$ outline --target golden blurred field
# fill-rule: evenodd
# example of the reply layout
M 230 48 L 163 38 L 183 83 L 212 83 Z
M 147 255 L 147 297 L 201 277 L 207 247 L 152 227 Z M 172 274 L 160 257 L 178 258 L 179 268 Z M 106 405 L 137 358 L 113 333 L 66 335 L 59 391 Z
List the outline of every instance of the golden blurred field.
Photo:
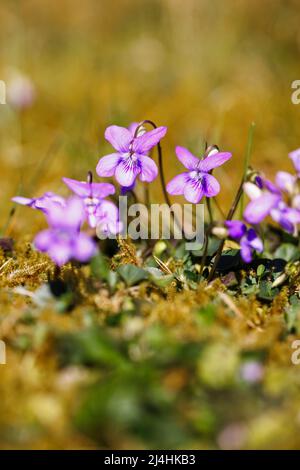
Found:
M 205 140 L 219 144 L 223 149 L 232 151 L 234 157 L 225 169 L 218 170 L 223 186 L 222 198 L 227 201 L 239 179 L 249 125 L 254 120 L 256 127 L 252 164 L 272 174 L 278 168 L 289 169 L 287 153 L 299 146 L 298 125 L 300 108 L 291 103 L 291 83 L 299 77 L 300 34 L 298 29 L 300 8 L 298 1 L 269 0 L 259 1 L 164 0 L 66 1 L 3 1 L 0 7 L 1 28 L 0 35 L 2 53 L 0 61 L 1 80 L 9 80 L 14 73 L 26 74 L 36 87 L 36 99 L 32 107 L 20 113 L 8 106 L 0 106 L 1 134 L 0 152 L 2 174 L 1 187 L 1 220 L 4 225 L 8 214 L 10 198 L 18 192 L 31 197 L 46 190 L 65 191 L 60 181 L 62 174 L 83 179 L 88 168 L 94 169 L 99 157 L 111 148 L 103 138 L 105 127 L 112 123 L 123 125 L 146 118 L 168 126 L 169 132 L 163 143 L 168 177 L 181 167 L 174 155 L 174 145 L 185 145 L 200 153 Z M 17 220 L 14 226 L 23 230 L 22 221 Z M 158 201 L 161 196 L 159 188 L 154 198 Z
M 111 124 L 128 126 L 131 122 L 149 119 L 168 127 L 168 134 L 162 142 L 167 181 L 182 167 L 175 157 L 174 146 L 181 145 L 200 155 L 206 141 L 233 153 L 232 161 L 216 171 L 223 189 L 218 199 L 224 209 L 228 208 L 241 177 L 249 125 L 256 123 L 251 164 L 272 176 L 278 169 L 291 169 L 288 152 L 300 147 L 299 125 L 300 107 L 291 103 L 291 83 L 300 78 L 300 0 L 152 0 L 2 0 L 0 6 L 0 79 L 8 84 L 17 76 L 26 76 L 36 91 L 33 105 L 21 111 L 9 103 L 0 106 L 0 229 L 2 235 L 15 240 L 15 253 L 4 276 L 2 269 L 7 255 L 0 250 L 0 335 L 7 341 L 9 366 L 0 366 L 0 448 L 173 448 L 272 448 L 300 448 L 299 371 L 290 361 L 291 343 L 300 329 L 299 310 L 291 308 L 293 323 L 286 326 L 286 309 L 292 291 L 299 291 L 299 273 L 271 300 L 259 302 L 254 295 L 233 297 L 238 315 L 234 315 L 219 295 L 226 288 L 217 283 L 207 290 L 202 284 L 178 293 L 173 285 L 165 290 L 144 284 L 129 287 L 122 281 L 112 296 L 106 284 L 97 280 L 97 291 L 91 293 L 91 266 L 67 266 L 62 269 L 62 278 L 81 298 L 69 311 L 68 299 L 53 298 L 42 303 L 49 265 L 44 255 L 35 252 L 30 245 L 35 233 L 46 226 L 43 215 L 20 206 L 11 218 L 11 198 L 16 195 L 35 197 L 48 190 L 67 195 L 61 177 L 84 179 L 88 170 L 94 171 L 99 158 L 112 150 L 104 138 L 105 128 Z M 259 363 L 263 376 L 255 384 L 240 380 L 240 370 L 248 358 Z M 161 189 L 157 180 L 151 187 L 152 202 L 162 201 Z

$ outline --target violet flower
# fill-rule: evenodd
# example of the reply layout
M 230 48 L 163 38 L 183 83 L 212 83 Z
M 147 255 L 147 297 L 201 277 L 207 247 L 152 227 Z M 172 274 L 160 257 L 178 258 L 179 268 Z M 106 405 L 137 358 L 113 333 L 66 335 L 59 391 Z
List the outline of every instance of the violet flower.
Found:
M 297 232 L 296 231 L 297 226 L 300 222 L 300 212 L 298 209 L 290 207 L 283 201 L 280 201 L 277 207 L 271 210 L 270 214 L 274 221 L 278 223 L 286 231 L 292 234 Z
M 251 262 L 253 258 L 253 252 L 255 251 L 261 253 L 263 250 L 263 244 L 261 239 L 257 235 L 253 228 L 247 229 L 246 225 L 243 222 L 236 220 L 232 221 L 226 221 L 225 224 L 228 230 L 228 235 L 239 243 L 241 248 L 241 256 L 243 260 L 247 263 Z
M 278 194 L 280 195 L 281 193 L 277 186 L 269 180 L 265 178 L 265 177 L 261 175 L 257 175 L 255 178 L 255 183 L 258 187 L 258 188 L 262 190 L 264 189 L 274 194 Z
M 172 195 L 183 195 L 190 203 L 199 203 L 203 196 L 210 197 L 216 196 L 220 190 L 220 185 L 216 178 L 210 174 L 213 169 L 220 166 L 231 158 L 232 154 L 228 152 L 219 152 L 214 150 L 205 158 L 201 160 L 195 156 L 185 148 L 178 146 L 176 149 L 176 154 L 178 158 L 188 171 L 175 176 L 167 185 L 167 191 Z
M 96 208 L 95 216 L 97 221 L 97 234 L 99 238 L 106 238 L 109 234 L 115 235 L 121 232 L 123 228 L 123 224 L 120 220 L 119 215 L 119 211 L 117 207 L 113 202 L 109 201 L 102 201 Z
M 244 212 L 244 218 L 248 223 L 253 224 L 257 224 L 261 222 L 271 213 L 272 209 L 276 208 L 282 199 L 280 192 L 271 192 L 265 189 L 261 189 L 253 183 L 248 182 L 244 184 L 244 190 L 245 192 L 251 200 L 247 206 Z
M 253 183 L 248 182 L 244 184 L 244 189 L 246 193 L 251 200 L 244 212 L 244 219 L 249 223 L 255 225 L 261 223 L 269 214 L 273 219 L 273 220 L 280 224 L 283 229 L 290 233 L 294 233 L 296 229 L 297 224 L 300 223 L 300 212 L 298 209 L 289 207 L 282 199 L 282 195 L 277 187 L 275 192 L 270 192 L 269 190 L 261 189 Z
M 40 210 L 47 213 L 49 208 L 52 204 L 56 204 L 64 208 L 66 202 L 64 198 L 52 192 L 45 192 L 41 197 L 35 198 L 29 198 L 18 196 L 12 198 L 12 201 L 17 203 L 23 205 L 30 207 L 34 209 Z
M 83 203 L 78 197 L 71 197 L 66 202 L 65 208 L 56 204 L 51 205 L 46 216 L 49 225 L 49 229 L 44 230 L 37 235 L 34 242 L 36 248 L 42 252 L 46 252 L 57 265 L 61 266 L 72 259 L 82 262 L 88 261 L 96 252 L 96 244 L 86 233 L 80 233 L 80 228 L 85 218 L 85 211 Z
M 227 227 L 229 237 L 238 240 L 246 233 L 247 229 L 246 225 L 242 222 L 238 220 L 232 220 L 224 222 L 226 227 Z
M 138 176 L 141 181 L 146 182 L 151 182 L 157 177 L 158 171 L 156 164 L 147 154 L 165 135 L 167 131 L 167 127 L 159 127 L 151 131 L 145 132 L 140 135 L 134 136 L 137 128 L 133 126 L 130 130 L 123 127 L 113 125 L 107 128 L 105 132 L 105 138 L 116 150 L 116 152 L 101 158 L 98 163 L 96 170 L 98 175 L 102 177 L 109 177 L 114 176 L 120 185 L 124 187 L 130 187 L 134 182 Z
M 295 185 L 297 180 L 297 176 L 284 171 L 278 171 L 276 175 L 275 180 L 277 187 L 282 191 L 287 193 L 291 195 L 294 193 L 295 189 Z
M 63 182 L 78 196 L 81 198 L 84 204 L 88 222 L 91 228 L 95 228 L 99 222 L 99 220 L 104 211 L 111 212 L 110 222 L 115 221 L 115 227 L 117 224 L 118 218 L 118 211 L 116 207 L 112 202 L 104 201 L 104 198 L 115 193 L 115 189 L 113 185 L 109 183 L 95 183 L 90 180 L 85 182 L 63 177 Z M 99 206 L 103 208 L 100 210 Z
M 239 243 L 241 247 L 241 254 L 242 258 L 246 263 L 250 263 L 252 260 L 253 256 L 253 252 L 255 251 L 259 253 L 263 252 L 263 245 L 262 241 L 257 235 L 254 229 L 250 228 L 240 240 Z

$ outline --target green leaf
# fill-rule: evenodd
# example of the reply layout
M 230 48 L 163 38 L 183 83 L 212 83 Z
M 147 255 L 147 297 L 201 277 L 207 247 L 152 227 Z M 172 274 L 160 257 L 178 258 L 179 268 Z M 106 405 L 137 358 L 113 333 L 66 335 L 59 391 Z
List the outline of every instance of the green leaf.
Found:
M 262 264 L 260 264 L 257 269 L 257 274 L 260 278 L 262 276 L 265 271 L 265 266 Z
M 260 284 L 260 288 L 259 292 L 258 297 L 263 300 L 273 300 L 276 295 L 277 295 L 279 291 L 280 290 L 276 288 L 272 288 L 272 283 L 269 281 L 262 281 Z
M 147 271 L 132 264 L 123 264 L 125 265 L 121 265 L 118 269 L 118 272 L 127 285 L 128 286 L 132 286 L 139 283 L 141 281 L 147 279 L 149 275 Z
M 298 248 L 294 245 L 290 243 L 282 243 L 277 249 L 274 254 L 274 258 L 278 258 L 283 259 L 288 262 L 298 260 L 300 257 L 300 253 Z
M 93 276 L 99 279 L 104 281 L 108 281 L 108 280 L 110 273 L 109 263 L 107 259 L 103 254 L 100 253 L 92 259 L 91 264 L 91 268 Z
M 216 252 L 218 249 L 221 242 L 222 241 L 215 237 L 210 237 L 208 242 L 207 255 L 208 256 L 213 256 Z M 192 255 L 193 256 L 202 256 L 204 252 L 204 244 L 200 250 L 193 250 Z
M 160 269 L 152 267 L 148 267 L 144 269 L 149 273 L 149 280 L 159 287 L 163 288 L 168 286 L 174 279 L 174 275 L 172 274 L 164 275 L 162 271 Z

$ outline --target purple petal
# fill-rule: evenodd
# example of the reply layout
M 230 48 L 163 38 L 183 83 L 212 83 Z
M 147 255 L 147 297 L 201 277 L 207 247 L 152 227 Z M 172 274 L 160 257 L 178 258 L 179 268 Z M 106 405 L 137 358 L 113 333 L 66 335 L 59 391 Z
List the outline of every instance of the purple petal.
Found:
M 219 153 L 214 153 L 209 155 L 209 156 L 204 159 L 199 161 L 199 165 L 198 166 L 199 170 L 204 172 L 208 172 L 213 169 L 222 165 L 223 164 L 232 157 L 232 154 L 228 152 L 217 152 Z
M 47 251 L 52 260 L 59 266 L 61 266 L 68 262 L 72 257 L 72 250 L 70 240 L 63 238 L 61 238 L 57 237 L 50 245 Z
M 242 240 L 240 243 L 241 249 L 241 256 L 243 260 L 247 263 L 250 263 L 252 260 L 252 250 L 247 241 Z
M 183 147 L 179 146 L 177 146 L 175 150 L 177 156 L 180 161 L 187 169 L 191 170 L 195 170 L 197 167 L 200 161 L 197 157 L 193 155 L 190 151 Z
M 189 173 L 185 172 L 187 173 L 183 173 L 176 176 L 167 184 L 166 188 L 168 193 L 172 195 L 181 195 L 184 193 L 184 189 L 186 184 L 189 179 Z
M 121 156 L 117 153 L 113 153 L 105 156 L 100 159 L 97 165 L 96 170 L 97 174 L 102 177 L 110 177 L 114 175 L 115 173 L 116 168 L 120 160 Z
M 34 243 L 35 247 L 39 250 L 43 252 L 47 251 L 52 242 L 53 238 L 53 232 L 50 230 L 44 230 L 40 232 L 39 232 L 35 238 Z
M 138 122 L 134 122 L 132 123 L 128 126 L 128 130 L 131 132 L 132 136 L 133 137 L 137 128 L 138 127 L 140 123 Z
M 107 183 L 93 183 L 91 184 L 92 188 L 92 196 L 95 197 L 100 198 L 104 198 L 115 193 L 115 188 L 113 184 Z
M 110 195 L 115 193 L 115 189 L 113 185 L 109 183 L 90 183 L 82 181 L 79 181 L 68 178 L 63 178 L 64 183 L 77 195 L 84 198 L 89 197 L 93 197 L 104 198 Z
M 296 209 L 290 208 L 283 203 L 280 203 L 277 208 L 272 209 L 271 216 L 275 222 L 279 223 L 283 229 L 289 233 L 293 233 L 296 225 L 300 223 L 300 212 Z
M 300 212 L 298 209 L 294 208 L 287 208 L 286 211 L 286 215 L 289 219 L 290 220 L 295 224 L 299 224 L 300 222 Z
M 97 225 L 97 218 L 94 212 L 88 212 L 87 215 L 87 221 L 88 223 L 91 228 L 95 228 Z
M 212 197 L 216 196 L 219 192 L 220 191 L 220 187 L 219 183 L 215 177 L 209 174 L 205 173 L 204 172 L 202 179 L 202 184 L 203 192 L 206 197 Z
M 292 194 L 296 180 L 296 176 L 284 171 L 278 171 L 276 175 L 275 181 L 277 186 L 283 191 L 285 191 Z
M 97 229 L 104 233 L 110 233 L 115 234 L 119 233 L 122 229 L 122 225 L 119 219 L 119 211 L 116 205 L 110 201 L 103 201 L 97 208 L 96 214 L 97 220 Z
M 67 206 L 65 211 L 65 222 L 68 228 L 69 227 L 80 227 L 80 226 L 83 222 L 85 218 L 85 211 L 84 206 L 82 202 L 79 198 L 75 197 L 70 197 L 67 202 Z
M 247 241 L 250 247 L 256 251 L 261 253 L 263 250 L 263 245 L 262 241 L 257 235 L 254 229 L 250 228 L 247 233 Z
M 231 238 L 236 239 L 240 239 L 246 232 L 246 226 L 243 222 L 236 220 L 232 220 L 234 221 L 225 221 L 225 225 L 228 229 L 228 233 Z
M 19 197 L 17 196 L 12 198 L 12 201 L 19 204 L 29 206 L 34 202 L 34 199 L 30 198 L 23 197 Z
M 129 125 L 128 129 L 132 134 L 132 138 L 134 138 L 135 134 L 136 131 L 139 126 L 138 135 L 135 137 L 140 137 L 142 135 L 146 133 L 146 131 L 145 127 L 141 125 L 142 124 L 138 122 L 134 122 Z
M 261 189 L 265 188 L 264 187 L 263 178 L 259 175 L 258 174 L 255 178 L 255 185 L 256 185 Z
M 265 179 L 263 180 L 264 188 L 266 189 L 270 192 L 274 194 L 280 195 L 280 190 L 269 180 Z
M 110 142 L 113 147 L 118 151 L 122 153 L 124 153 L 128 152 L 130 144 L 132 141 L 133 137 L 131 132 L 127 129 L 123 127 L 113 125 L 108 127 L 105 132 L 105 137 L 108 142 Z
M 113 202 L 109 201 L 102 201 L 97 208 L 96 213 L 97 218 L 101 219 L 110 220 L 118 220 L 119 216 L 119 211 L 117 207 Z
M 264 218 L 268 216 L 271 210 L 278 204 L 280 200 L 280 196 L 270 193 L 264 192 L 261 196 L 251 201 L 247 206 L 244 212 L 244 217 L 247 222 L 251 224 L 257 224 L 261 222 Z
M 296 149 L 298 150 L 292 151 L 293 152 L 289 153 L 289 157 L 293 162 L 295 168 L 297 172 L 300 172 L 300 149 Z
M 32 206 L 34 208 L 42 211 L 46 213 L 48 213 L 50 207 L 54 204 L 58 205 L 64 208 L 66 204 L 66 200 L 62 197 L 51 192 L 48 192 L 39 198 L 35 199 L 35 200 Z
M 127 157 L 120 161 L 116 169 L 115 173 L 115 177 L 118 182 L 121 186 L 131 186 L 134 182 L 137 176 L 140 172 L 139 161 L 135 160 L 134 161 L 131 157 Z
M 88 183 L 83 181 L 79 181 L 72 179 L 64 177 L 63 179 L 62 177 L 63 182 L 76 194 L 81 197 L 89 197 L 91 194 L 91 185 Z
M 85 262 L 89 260 L 96 253 L 97 249 L 95 242 L 87 235 L 84 233 L 80 233 L 76 238 L 73 248 L 72 253 L 72 257 L 81 262 Z
M 135 180 L 131 186 L 121 186 L 121 195 L 126 195 L 126 194 L 134 189 L 136 181 Z
M 141 171 L 140 176 L 140 180 L 144 182 L 151 182 L 157 177 L 158 173 L 157 165 L 156 164 L 153 160 L 153 159 L 147 156 L 143 155 L 144 156 L 140 156 Z
M 204 195 L 203 188 L 201 180 L 197 179 L 189 178 L 189 179 L 185 186 L 183 191 L 184 195 L 188 202 L 195 203 L 195 204 L 199 203 L 202 198 Z
M 79 229 L 85 218 L 85 211 L 83 203 L 78 197 L 74 196 L 67 200 L 66 207 L 62 207 L 56 204 L 49 205 L 48 218 L 49 224 L 56 228 L 61 228 L 75 231 Z
M 140 136 L 135 139 L 134 138 L 133 146 L 133 150 L 137 153 L 142 154 L 146 153 L 157 144 L 165 135 L 167 131 L 167 128 L 162 126 L 155 129 L 151 131 L 147 132 Z
M 274 221 L 278 223 L 285 231 L 289 233 L 293 233 L 294 231 L 294 224 L 278 210 L 277 209 L 273 209 L 271 212 L 271 215 Z

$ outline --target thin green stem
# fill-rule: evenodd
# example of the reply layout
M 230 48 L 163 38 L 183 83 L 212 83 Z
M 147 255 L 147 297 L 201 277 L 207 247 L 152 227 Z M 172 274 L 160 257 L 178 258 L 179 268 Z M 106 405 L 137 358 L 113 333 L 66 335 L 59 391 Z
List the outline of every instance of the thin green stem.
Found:
M 255 123 L 253 122 L 252 122 L 249 128 L 246 149 L 244 157 L 243 179 L 243 182 L 245 182 L 250 162 L 250 159 L 252 151 L 254 134 L 255 127 Z M 241 219 L 243 215 L 244 205 L 244 195 L 242 194 L 240 202 L 240 217 Z
M 234 200 L 226 218 L 226 220 L 232 220 L 233 217 L 239 203 L 241 201 L 240 208 L 240 215 L 242 219 L 243 213 L 243 186 L 247 179 L 248 172 L 250 159 L 252 148 L 254 132 L 255 127 L 255 123 L 251 123 L 248 134 L 248 137 L 246 149 L 244 161 L 244 168 L 241 182 Z M 223 240 L 220 245 L 216 253 L 214 262 L 211 270 L 208 277 L 208 282 L 211 281 L 215 273 L 218 264 L 222 254 L 223 248 L 226 240 Z
M 166 183 L 164 175 L 162 149 L 159 141 L 157 145 L 158 157 L 158 161 L 160 180 L 164 198 L 168 206 L 171 207 L 171 202 L 168 194 L 166 188 Z M 143 120 L 137 127 L 135 132 L 134 137 L 137 137 L 139 129 L 144 125 L 147 124 L 151 125 L 155 130 L 157 128 L 156 124 L 153 121 L 149 120 Z M 173 220 L 176 224 L 180 231 L 182 232 L 182 228 L 180 223 L 174 213 L 171 210 L 171 216 Z
M 1 231 L 0 236 L 5 236 L 6 232 L 7 233 L 10 226 L 12 220 L 14 216 L 16 211 L 16 207 L 14 205 L 10 210 L 6 221 Z
M 214 223 L 213 222 L 213 212 L 211 204 L 210 198 L 206 198 L 207 205 L 207 209 L 208 211 L 210 224 Z
M 200 275 L 202 275 L 204 270 L 205 264 L 207 257 L 208 248 L 209 238 L 213 226 L 211 223 L 207 228 L 206 232 L 205 233 L 205 240 L 204 244 L 203 253 L 201 261 L 200 271 Z

